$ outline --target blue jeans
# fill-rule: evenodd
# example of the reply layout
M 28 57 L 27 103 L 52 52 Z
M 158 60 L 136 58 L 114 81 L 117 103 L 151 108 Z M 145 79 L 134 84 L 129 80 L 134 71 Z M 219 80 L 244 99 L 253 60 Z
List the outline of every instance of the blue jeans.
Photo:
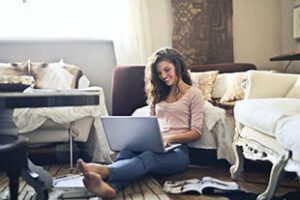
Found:
M 113 163 L 107 166 L 109 170 L 109 177 L 107 180 L 108 184 L 114 188 L 116 192 L 123 189 L 127 185 L 131 183 L 132 181 L 137 179 L 146 174 L 165 175 L 174 174 L 186 171 L 190 162 L 189 158 L 188 149 L 187 145 L 183 145 L 169 152 L 165 153 L 156 153 L 149 151 L 138 153 L 127 151 L 121 151 Z

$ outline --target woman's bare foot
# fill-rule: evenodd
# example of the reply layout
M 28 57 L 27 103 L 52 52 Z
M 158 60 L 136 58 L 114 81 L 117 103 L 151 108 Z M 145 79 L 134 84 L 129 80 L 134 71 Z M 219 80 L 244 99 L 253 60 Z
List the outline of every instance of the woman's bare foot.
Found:
M 88 172 L 94 172 L 100 175 L 101 175 L 102 179 L 107 179 L 109 175 L 109 171 L 107 167 L 99 164 L 93 163 L 85 163 L 82 159 L 78 159 L 77 164 L 77 166 L 78 170 L 84 174 L 86 174 Z
M 84 176 L 83 182 L 88 191 L 100 197 L 102 197 L 111 198 L 116 197 L 116 191 L 109 185 L 105 182 L 103 181 L 102 176 L 94 172 L 87 172 Z

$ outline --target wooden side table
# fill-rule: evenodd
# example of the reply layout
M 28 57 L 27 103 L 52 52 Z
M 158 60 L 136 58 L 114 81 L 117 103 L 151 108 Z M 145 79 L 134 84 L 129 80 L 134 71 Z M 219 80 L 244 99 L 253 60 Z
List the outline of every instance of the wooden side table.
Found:
M 270 58 L 270 61 L 289 61 L 285 68 L 284 68 L 283 72 L 286 72 L 288 68 L 292 61 L 296 60 L 300 60 L 300 51 L 296 51 L 286 54 L 284 54 L 276 56 Z
M 5 143 L 5 140 L 9 135 L 18 138 L 18 130 L 13 121 L 12 116 L 14 108 L 35 107 L 43 107 L 66 106 L 99 105 L 99 95 L 97 92 L 89 91 L 78 91 L 74 90 L 66 91 L 42 90 L 35 90 L 35 93 L 5 92 L 0 92 L 0 140 L 3 144 L 5 146 L 9 145 L 9 141 Z M 30 185 L 34 188 L 37 194 L 37 199 L 48 199 L 48 191 L 45 185 L 45 181 L 39 178 L 38 174 L 33 171 L 29 167 L 26 162 L 21 162 L 25 165 L 21 167 L 21 174 L 24 180 Z M 15 193 L 18 186 L 18 179 L 20 175 L 17 172 L 10 181 L 10 191 L 11 199 L 18 199 Z M 27 153 L 23 152 L 22 156 L 23 157 L 19 158 L 13 155 L 7 156 L 9 162 L 13 163 L 23 159 L 27 160 Z M 5 160 L 1 160 L 0 163 L 5 163 Z M 4 171 L 7 167 L 7 166 L 2 168 Z M 31 164 L 30 160 L 27 161 Z

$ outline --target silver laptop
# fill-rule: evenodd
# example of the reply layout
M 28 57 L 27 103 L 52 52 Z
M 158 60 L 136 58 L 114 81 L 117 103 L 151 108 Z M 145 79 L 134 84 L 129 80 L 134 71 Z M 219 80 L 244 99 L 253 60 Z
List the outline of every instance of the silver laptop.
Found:
M 156 117 L 143 117 L 121 116 L 107 116 L 105 117 L 101 117 L 102 124 L 110 146 L 111 150 L 116 151 L 128 150 L 135 152 L 142 152 L 147 150 L 159 153 L 163 153 L 175 148 L 182 144 L 172 144 L 166 147 L 164 147 L 160 131 L 158 122 Z

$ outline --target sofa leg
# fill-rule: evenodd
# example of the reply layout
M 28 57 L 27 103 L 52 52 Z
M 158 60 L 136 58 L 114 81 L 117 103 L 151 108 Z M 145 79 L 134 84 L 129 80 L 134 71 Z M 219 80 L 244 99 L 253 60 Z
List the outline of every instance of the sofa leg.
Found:
M 258 196 L 257 199 L 258 200 L 270 200 L 273 196 L 276 190 L 279 183 L 283 177 L 284 173 L 284 168 L 289 158 L 289 152 L 286 152 L 284 155 L 280 156 L 278 160 L 275 162 L 273 164 L 270 175 L 268 185 L 265 191 Z
M 235 164 L 230 167 L 231 178 L 234 180 L 238 180 L 238 179 L 240 175 L 243 170 L 244 162 L 244 158 L 242 152 L 242 147 L 241 147 L 235 144 L 237 143 L 235 141 L 233 144 L 233 149 L 235 157 Z

